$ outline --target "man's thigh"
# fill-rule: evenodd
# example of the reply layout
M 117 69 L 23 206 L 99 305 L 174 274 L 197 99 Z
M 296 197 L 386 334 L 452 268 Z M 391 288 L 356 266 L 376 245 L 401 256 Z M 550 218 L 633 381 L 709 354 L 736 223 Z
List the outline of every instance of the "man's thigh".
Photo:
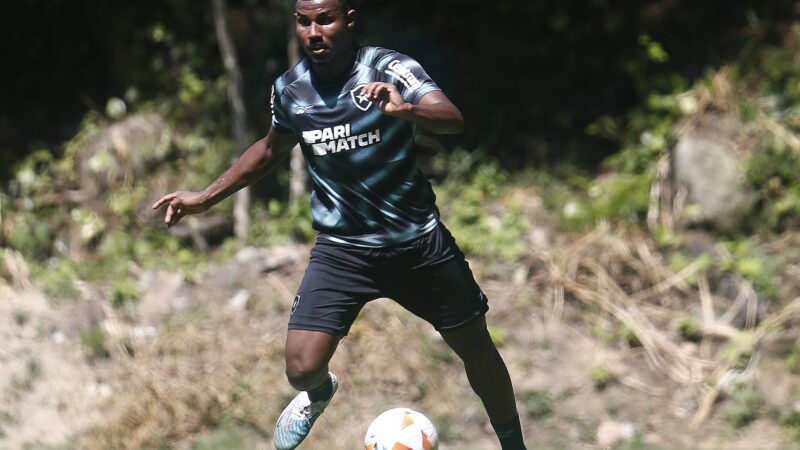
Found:
M 382 285 L 389 296 L 411 312 L 429 322 L 439 331 L 444 331 L 456 329 L 485 314 L 488 310 L 487 298 L 479 287 L 467 262 L 452 236 L 444 226 L 440 225 L 438 229 L 426 237 L 419 247 L 419 256 L 408 269 L 387 276 L 388 278 Z
M 346 335 L 356 317 L 366 302 L 381 296 L 371 275 L 372 271 L 367 261 L 359 255 L 358 251 L 344 246 L 318 243 L 311 251 L 311 259 L 292 305 L 288 327 L 291 330 L 319 331 L 338 336 Z

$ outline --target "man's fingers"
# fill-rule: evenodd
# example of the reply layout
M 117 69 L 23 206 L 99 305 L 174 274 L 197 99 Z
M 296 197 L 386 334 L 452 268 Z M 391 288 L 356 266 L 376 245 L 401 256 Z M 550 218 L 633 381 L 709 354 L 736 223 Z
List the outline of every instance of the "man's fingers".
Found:
M 388 90 L 391 86 L 390 84 L 379 82 L 372 82 L 363 87 L 360 95 L 364 95 L 368 97 L 373 99 L 377 98 L 384 89 Z
M 374 87 L 376 83 L 372 82 L 365 85 L 362 89 L 360 93 L 360 95 L 371 95 L 371 92 Z
M 175 212 L 173 206 L 170 204 L 167 209 L 164 220 L 165 225 L 170 226 L 171 226 L 171 224 L 174 212 Z
M 173 193 L 168 194 L 163 197 L 155 203 L 152 207 L 153 209 L 157 209 L 158 208 L 164 204 L 176 198 L 177 194 L 177 193 L 173 192 Z
M 372 91 L 372 95 L 370 96 L 374 99 L 377 99 L 381 97 L 382 93 L 386 90 L 387 94 L 391 92 L 389 87 L 388 86 L 384 84 L 380 84 L 375 87 Z

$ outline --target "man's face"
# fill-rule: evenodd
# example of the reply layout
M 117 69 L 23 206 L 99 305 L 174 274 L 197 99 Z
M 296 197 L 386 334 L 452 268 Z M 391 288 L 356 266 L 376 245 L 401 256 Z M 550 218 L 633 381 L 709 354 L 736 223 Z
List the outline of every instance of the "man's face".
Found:
M 298 0 L 296 4 L 295 17 L 297 35 L 306 53 L 314 64 L 322 64 L 337 63 L 352 47 L 352 34 L 355 18 L 355 11 L 344 11 L 339 0 Z

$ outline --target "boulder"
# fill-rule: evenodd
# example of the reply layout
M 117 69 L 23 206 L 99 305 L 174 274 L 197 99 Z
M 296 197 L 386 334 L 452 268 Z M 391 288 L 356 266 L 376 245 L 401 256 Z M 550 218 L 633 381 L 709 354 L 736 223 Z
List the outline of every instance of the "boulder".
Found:
M 181 275 L 177 273 L 167 272 L 146 272 L 140 281 L 140 287 L 143 295 L 137 304 L 138 314 L 140 323 L 153 326 L 158 325 L 171 314 L 182 307 L 183 303 L 179 294 L 184 284 Z
M 732 136 L 732 132 L 723 130 L 718 126 L 704 124 L 692 127 L 680 135 L 673 152 L 673 163 L 676 182 L 679 188 L 685 189 L 687 203 L 698 207 L 697 219 L 707 222 L 720 229 L 731 229 L 736 227 L 752 203 L 752 196 L 743 188 L 740 162 Z
M 82 189 L 97 192 L 121 180 L 140 174 L 155 163 L 164 159 L 172 148 L 173 136 L 170 128 L 160 115 L 153 113 L 129 116 L 104 128 L 99 128 L 86 133 L 85 137 L 76 142 L 74 147 L 76 167 L 81 176 Z
M 635 436 L 635 425 L 630 422 L 618 422 L 609 420 L 600 424 L 597 431 L 597 442 L 599 446 L 606 448 L 619 445 L 624 442 L 632 440 Z

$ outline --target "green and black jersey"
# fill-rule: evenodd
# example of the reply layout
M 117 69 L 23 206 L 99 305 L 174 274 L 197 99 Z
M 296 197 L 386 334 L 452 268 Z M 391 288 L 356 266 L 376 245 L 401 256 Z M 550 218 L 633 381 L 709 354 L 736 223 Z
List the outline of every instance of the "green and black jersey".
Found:
M 337 80 L 323 80 L 316 78 L 307 57 L 276 80 L 272 94 L 272 126 L 277 132 L 294 134 L 298 139 L 306 160 L 313 184 L 311 198 L 313 225 L 323 239 L 365 247 L 384 247 L 406 242 L 416 238 L 435 228 L 438 222 L 438 212 L 432 187 L 419 170 L 414 145 L 414 126 L 410 122 L 383 114 L 377 106 L 359 94 L 364 84 L 380 81 L 394 84 L 407 102 L 416 104 L 427 93 L 439 89 L 417 62 L 407 56 L 391 50 L 375 47 L 359 47 L 353 68 Z

